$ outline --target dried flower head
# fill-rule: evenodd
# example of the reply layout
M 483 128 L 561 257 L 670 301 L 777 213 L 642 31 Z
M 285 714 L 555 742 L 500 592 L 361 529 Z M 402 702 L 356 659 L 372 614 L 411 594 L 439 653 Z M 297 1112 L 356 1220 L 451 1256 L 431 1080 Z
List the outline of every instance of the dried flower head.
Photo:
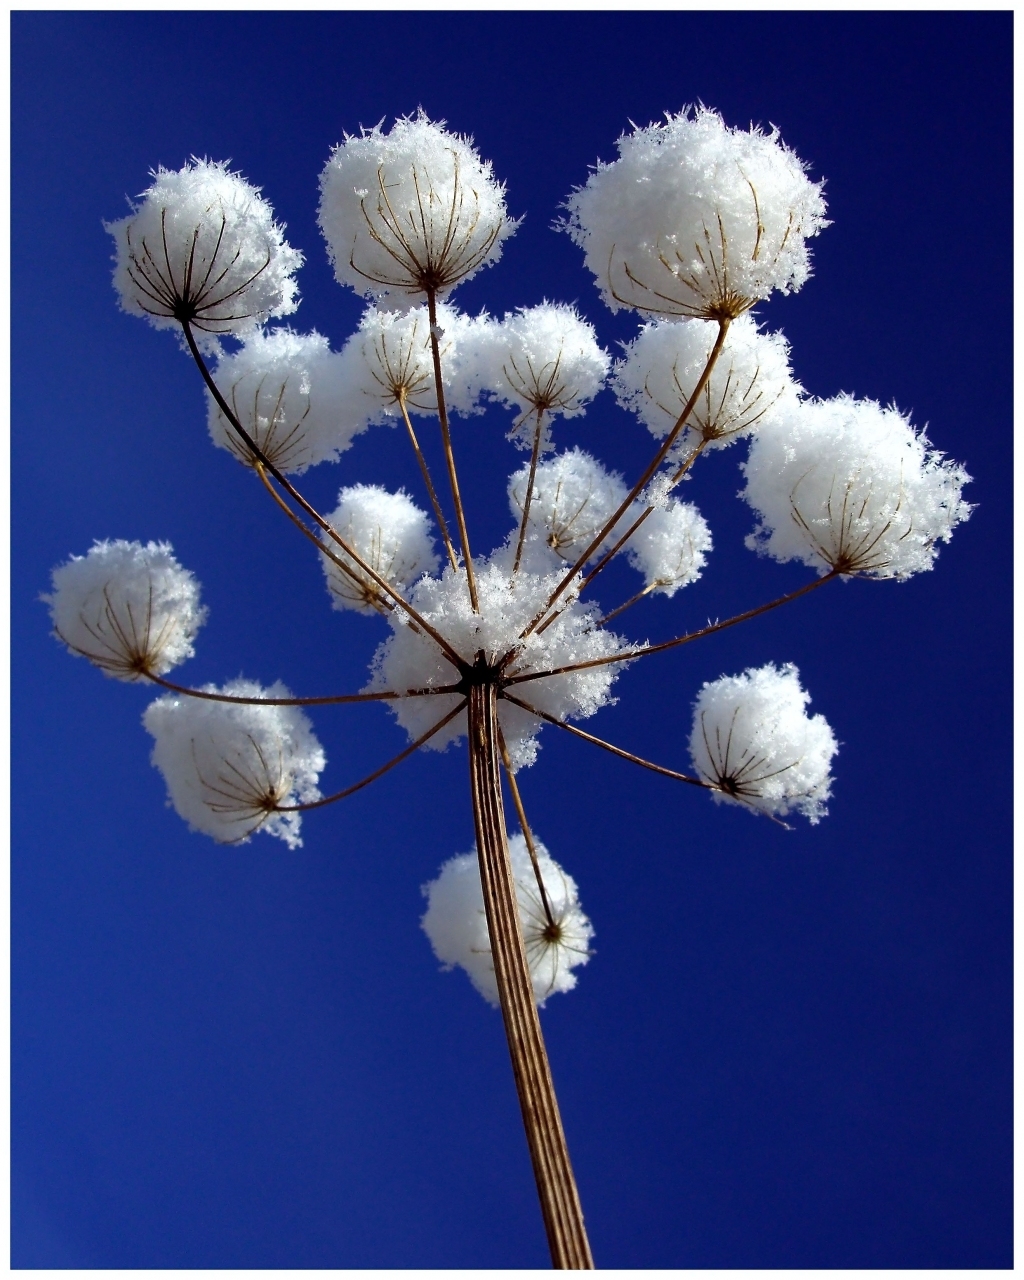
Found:
M 608 471 L 587 452 L 576 447 L 543 462 L 536 468 L 527 534 L 542 541 L 565 561 L 572 562 L 582 553 L 624 500 L 628 492 L 620 476 Z M 513 516 L 520 518 L 524 507 L 530 467 L 525 465 L 511 477 L 509 484 L 509 501 Z M 606 542 L 614 540 L 614 534 L 610 534 Z
M 753 127 L 747 132 L 727 127 L 718 112 L 698 106 L 619 138 L 617 161 L 597 165 L 583 187 L 576 189 L 567 201 L 569 234 L 585 251 L 587 264 L 611 310 L 634 308 L 647 314 L 732 320 L 775 290 L 785 293 L 799 288 L 809 275 L 809 256 L 805 241 L 826 226 L 821 186 L 808 181 L 803 163 L 780 141 L 777 129 L 766 134 Z
M 503 186 L 495 181 L 490 164 L 481 160 L 470 139 L 449 132 L 442 123 L 431 122 L 421 111 L 416 117 L 398 119 L 387 134 L 378 125 L 337 145 L 320 178 L 319 222 L 338 281 L 366 297 L 391 299 L 393 306 L 428 296 L 442 297 L 500 256 L 503 241 L 518 225 L 507 217 Z
M 271 318 L 290 314 L 297 306 L 294 272 L 302 265 L 303 255 L 288 245 L 269 205 L 255 188 L 224 163 L 195 159 L 178 171 L 156 169 L 153 182 L 128 217 L 105 225 L 116 241 L 115 287 L 125 312 L 146 317 L 156 328 L 175 328 L 184 320 L 203 333 L 244 335 Z
M 49 606 L 55 633 L 74 655 L 84 656 L 108 676 L 131 682 L 153 675 L 162 675 L 194 655 L 193 641 L 208 612 L 199 604 L 199 583 L 174 558 L 170 544 L 115 541 L 97 541 L 85 556 L 75 556 L 52 572 L 53 593 L 42 598 Z

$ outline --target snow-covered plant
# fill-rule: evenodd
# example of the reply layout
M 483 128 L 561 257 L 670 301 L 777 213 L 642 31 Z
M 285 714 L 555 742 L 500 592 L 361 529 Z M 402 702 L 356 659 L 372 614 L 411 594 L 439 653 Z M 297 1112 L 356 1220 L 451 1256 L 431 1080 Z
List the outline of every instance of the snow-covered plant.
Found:
M 530 975 L 537 1003 L 541 1008 L 551 994 L 572 990 L 578 981 L 573 969 L 588 962 L 594 929 L 579 905 L 577 883 L 550 856 L 545 845 L 526 832 L 509 836 L 508 846 Z M 497 1007 L 499 994 L 492 958 L 476 848 L 471 853 L 455 856 L 443 865 L 437 879 L 422 887 L 429 906 L 421 922 L 435 954 L 444 968 L 462 967 L 481 996 Z
M 338 354 L 318 335 L 263 327 L 296 307 L 293 274 L 302 257 L 286 245 L 269 205 L 225 164 L 195 160 L 176 173 L 160 170 L 130 217 L 109 226 L 118 248 L 115 283 L 123 308 L 180 332 L 208 391 L 212 439 L 248 464 L 283 514 L 317 551 L 335 607 L 384 616 L 391 634 L 377 645 L 363 691 L 302 697 L 248 680 L 186 688 L 164 674 L 188 656 L 203 615 L 196 584 L 164 545 L 108 542 L 56 569 L 50 604 L 57 637 L 111 675 L 167 688 L 144 715 L 174 807 L 195 830 L 234 843 L 261 829 L 297 845 L 300 814 L 357 793 L 417 750 L 466 742 L 477 852 L 450 860 L 430 887 L 424 927 L 441 962 L 462 965 L 481 992 L 501 1007 L 552 1257 L 560 1269 L 593 1266 L 536 1006 L 574 985 L 593 933 L 569 878 L 533 838 L 516 776 L 537 761 L 541 731 L 551 726 L 656 774 L 778 821 L 794 811 L 817 823 L 825 811 L 837 741 L 822 715 L 810 716 L 795 666 L 771 664 L 705 684 L 697 696 L 690 747 L 694 773 L 651 761 L 578 726 L 610 704 L 628 665 L 694 643 L 846 577 L 904 578 L 933 564 L 938 545 L 970 511 L 960 496 L 967 473 L 941 457 L 898 411 L 848 397 L 810 400 L 793 378 L 786 338 L 762 330 L 748 312 L 762 298 L 799 289 L 809 274 L 808 240 L 826 226 L 822 190 L 775 131 L 736 130 L 703 106 L 622 136 L 616 161 L 599 165 L 569 198 L 567 225 L 609 306 L 648 317 L 614 369 L 615 397 L 658 442 L 648 463 L 630 483 L 574 444 L 553 455 L 552 419 L 576 420 L 602 388 L 610 365 L 588 318 L 554 301 L 496 318 L 462 315 L 448 299 L 455 288 L 497 258 L 513 229 L 502 188 L 469 140 L 420 114 L 344 138 L 322 171 L 319 219 L 337 279 L 372 303 Z M 759 518 L 748 545 L 778 560 L 800 560 L 818 576 L 733 616 L 653 642 L 617 634 L 628 611 L 652 594 L 670 599 L 702 575 L 713 538 L 703 514 L 673 491 L 728 444 L 748 437 L 744 496 Z M 490 554 L 472 554 L 448 411 L 471 416 L 496 400 L 513 412 L 511 439 L 531 456 L 487 496 L 499 503 L 504 484 L 514 528 Z M 323 515 L 289 477 L 337 456 L 368 426 L 402 419 L 446 557 L 435 554 L 430 517 L 407 494 L 356 482 L 341 489 L 337 510 Z M 397 755 L 323 798 L 316 787 L 325 759 L 300 706 L 386 702 L 410 741 Z M 644 580 L 632 598 L 605 610 L 592 595 L 599 575 L 622 554 Z M 448 487 L 439 495 L 417 433 L 435 419 Z M 507 792 L 523 834 L 508 838 L 504 817 Z M 212 371 L 203 355 L 213 345 L 220 359 Z
M 822 185 L 810 182 L 801 161 L 781 142 L 778 131 L 730 129 L 718 112 L 702 107 L 666 116 L 665 123 L 636 129 L 618 139 L 619 158 L 610 164 L 598 164 L 584 186 L 574 191 L 567 202 L 569 234 L 585 250 L 586 260 L 610 309 L 633 308 L 654 315 L 733 319 L 776 290 L 785 293 L 801 288 L 811 271 L 806 241 L 826 225 Z
M 823 573 L 902 579 L 932 567 L 941 541 L 948 541 L 955 526 L 969 516 L 971 508 L 960 495 L 969 477 L 963 467 L 943 458 L 895 407 L 883 408 L 875 402 L 842 395 L 830 400 L 794 402 L 756 437 L 743 470 L 747 483 L 742 495 L 761 518 L 747 545 L 779 561 L 798 560 Z
M 360 484 L 341 489 L 338 507 L 329 517 L 333 527 L 376 574 L 403 590 L 425 573 L 435 572 L 438 562 L 429 528 L 429 517 L 401 490 L 393 494 L 378 486 Z M 382 598 L 375 582 L 350 554 L 342 551 L 332 558 L 321 552 L 321 560 L 334 607 L 371 613 L 390 608 Z
M 314 464 L 333 460 L 350 447 L 353 436 L 366 426 L 354 415 L 340 355 L 331 352 L 327 339 L 315 332 L 304 336 L 286 328 L 254 331 L 237 352 L 221 356 L 213 376 L 236 419 L 242 423 L 260 453 L 284 473 L 301 474 Z M 249 466 L 257 464 L 256 452 L 239 437 L 213 396 L 208 391 L 208 426 L 213 443 L 230 451 Z
M 292 313 L 298 304 L 294 273 L 303 263 L 303 255 L 288 245 L 269 205 L 248 182 L 224 163 L 197 159 L 175 172 L 160 167 L 152 173 L 154 180 L 127 217 L 106 225 L 115 238 L 117 254 L 114 281 L 123 310 L 146 318 L 156 327 L 178 329 L 183 320 L 206 335 L 249 333 L 269 319 Z
M 195 578 L 176 561 L 169 543 L 113 541 L 97 541 L 85 556 L 75 556 L 52 572 L 53 593 L 42 597 L 49 606 L 55 633 L 74 654 L 86 657 L 107 675 L 129 682 L 161 676 L 194 655 L 193 641 L 207 614 L 200 604 L 200 588 Z
M 199 690 L 210 698 L 165 694 L 149 705 L 142 720 L 155 741 L 151 760 L 163 775 L 174 810 L 193 828 L 221 843 L 245 843 L 257 829 L 280 838 L 291 848 L 299 847 L 301 816 L 295 806 L 307 806 L 321 799 L 316 780 L 325 766 L 325 755 L 305 714 L 294 705 L 258 705 L 262 699 L 289 699 L 290 693 L 280 681 L 264 690 L 258 683 L 240 678 L 220 688 L 209 684 Z
M 798 669 L 791 663 L 779 669 L 769 664 L 704 684 L 695 703 L 690 748 L 694 769 L 711 787 L 714 800 L 738 803 L 767 814 L 782 816 L 795 809 L 816 824 L 824 814 L 831 787 L 830 763 L 839 746 L 823 715 L 807 716 L 805 709 L 811 696 L 800 687 Z

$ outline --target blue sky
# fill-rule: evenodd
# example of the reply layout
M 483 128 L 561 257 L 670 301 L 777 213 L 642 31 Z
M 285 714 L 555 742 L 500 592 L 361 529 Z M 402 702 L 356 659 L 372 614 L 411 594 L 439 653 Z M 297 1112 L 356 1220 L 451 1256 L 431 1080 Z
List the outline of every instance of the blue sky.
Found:
M 117 312 L 103 220 L 121 216 L 156 164 L 178 167 L 192 154 L 231 159 L 270 199 L 306 259 L 295 325 L 344 341 L 362 306 L 333 282 L 315 220 L 318 173 L 341 134 L 417 108 L 475 136 L 525 221 L 500 262 L 457 293 L 465 310 L 575 300 L 610 348 L 635 333 L 636 319 L 606 312 L 572 242 L 550 229 L 561 201 L 626 126 L 702 100 L 735 125 L 772 121 L 826 186 L 833 224 L 814 243 L 815 274 L 802 292 L 758 312 L 791 339 L 796 376 L 816 395 L 847 391 L 900 405 L 973 474 L 976 510 L 929 572 L 905 584 L 841 583 L 747 626 L 636 666 L 619 683 L 620 702 L 587 726 L 627 748 L 683 768 L 693 695 L 705 680 L 769 661 L 792 661 L 841 742 L 829 818 L 787 832 L 550 731 L 521 789 L 537 833 L 578 881 L 597 949 L 575 992 L 551 999 L 542 1017 L 596 1259 L 606 1267 L 1002 1267 L 1010 1265 L 1010 16 L 1006 14 L 85 14 L 13 14 L 13 1265 L 23 1267 L 532 1267 L 547 1258 L 500 1022 L 460 973 L 441 974 L 419 927 L 421 885 L 473 841 L 464 750 L 418 757 L 343 805 L 309 816 L 299 853 L 265 837 L 228 849 L 190 832 L 169 808 L 139 719 L 151 694 L 107 680 L 53 643 L 40 602 L 51 566 L 99 538 L 167 539 L 202 582 L 211 618 L 182 677 L 194 683 L 244 675 L 311 693 L 357 690 L 384 624 L 331 611 L 318 564 L 241 466 L 208 444 L 199 378 L 172 338 Z M 751 555 L 735 448 L 703 463 L 685 492 L 711 522 L 716 548 L 699 584 L 631 613 L 632 634 L 660 639 L 783 593 L 808 575 Z M 474 548 L 505 535 L 504 479 L 521 460 L 504 439 L 505 412 L 455 425 Z M 333 790 L 397 752 L 404 738 L 380 707 L 346 707 L 316 713 Z M 311 471 L 305 488 L 324 509 L 355 480 L 418 489 L 415 464 L 397 431 L 365 434 L 339 464 Z M 650 454 L 647 433 L 605 394 L 557 437 L 634 476 Z M 636 588 L 610 571 L 600 599 L 614 605 Z

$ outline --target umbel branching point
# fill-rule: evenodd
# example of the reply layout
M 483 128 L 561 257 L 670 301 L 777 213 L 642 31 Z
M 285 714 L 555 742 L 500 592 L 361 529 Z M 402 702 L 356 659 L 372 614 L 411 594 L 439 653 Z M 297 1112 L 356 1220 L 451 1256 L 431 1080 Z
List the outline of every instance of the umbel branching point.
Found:
M 967 478 L 895 409 L 847 396 L 817 400 L 795 381 L 784 336 L 762 330 L 750 310 L 773 293 L 799 290 L 810 274 L 808 241 L 827 225 L 822 190 L 775 132 L 730 129 L 716 112 L 699 107 L 622 136 L 617 160 L 598 166 L 568 198 L 563 228 L 582 249 L 606 304 L 638 313 L 640 330 L 614 363 L 577 309 L 549 301 L 499 318 L 463 315 L 449 300 L 456 287 L 496 261 L 518 224 L 507 213 L 504 189 L 471 143 L 421 114 L 344 138 L 321 174 L 319 220 L 338 282 L 368 300 L 360 326 L 338 352 L 321 336 L 274 324 L 297 309 L 294 273 L 302 263 L 260 192 L 225 164 L 195 159 L 176 172 L 159 169 L 127 217 L 108 226 L 116 241 L 115 287 L 123 310 L 177 332 L 206 387 L 210 438 L 245 466 L 285 520 L 315 548 L 333 608 L 384 617 L 388 627 L 362 691 L 303 696 L 248 680 L 190 688 L 167 675 L 191 656 L 205 616 L 198 584 L 165 544 L 105 540 L 54 570 L 49 604 L 56 637 L 114 679 L 162 688 L 143 716 L 173 806 L 192 828 L 228 845 L 263 833 L 299 845 L 303 813 L 351 797 L 420 749 L 438 751 L 466 739 L 476 848 L 447 861 L 429 886 L 422 925 L 441 964 L 462 967 L 483 996 L 501 1008 L 553 1266 L 579 1270 L 594 1267 L 538 1016 L 538 1006 L 575 986 L 593 934 L 576 886 L 531 828 L 519 782 L 547 725 L 664 778 L 781 823 L 796 813 L 815 823 L 825 814 L 837 739 L 788 662 L 709 681 L 695 695 L 689 762 L 654 762 L 578 726 L 606 706 L 625 668 L 763 615 L 840 579 L 903 579 L 933 566 L 938 546 L 970 512 L 960 495 Z M 705 516 L 675 491 L 707 458 L 746 440 L 743 496 L 757 517 L 747 545 L 764 556 L 805 564 L 815 575 L 787 594 L 656 643 L 636 643 L 620 632 L 629 611 L 653 594 L 672 597 L 702 576 L 713 542 Z M 511 531 L 489 555 L 472 554 L 452 425 L 497 401 L 512 413 L 508 437 L 527 457 L 506 482 Z M 335 511 L 321 513 L 293 479 L 348 450 L 361 431 L 399 421 L 423 481 L 423 501 L 367 483 L 342 487 Z M 312 707 L 383 702 L 409 737 L 404 750 L 326 795 L 318 783 L 327 763 L 307 714 Z M 647 465 L 625 480 L 578 446 L 556 447 L 555 425 L 580 416 L 605 386 L 656 441 Z M 598 575 L 620 556 L 640 575 L 637 591 L 604 609 L 592 597 Z M 435 484 L 420 442 L 424 432 L 438 432 L 446 482 Z M 520 831 L 508 836 L 506 795 Z

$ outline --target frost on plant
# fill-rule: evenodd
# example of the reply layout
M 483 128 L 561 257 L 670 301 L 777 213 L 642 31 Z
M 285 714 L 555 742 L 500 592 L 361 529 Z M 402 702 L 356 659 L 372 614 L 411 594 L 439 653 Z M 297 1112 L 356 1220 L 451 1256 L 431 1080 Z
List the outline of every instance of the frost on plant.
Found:
M 594 929 L 580 907 L 576 882 L 552 859 L 543 843 L 533 842 L 540 876 L 538 880 L 523 833 L 510 836 L 508 843 L 525 946 L 535 997 L 542 1007 L 549 995 L 572 990 L 578 981 L 574 969 L 588 962 Z M 429 905 L 421 923 L 436 956 L 444 968 L 462 967 L 478 992 L 495 1007 L 499 1001 L 484 906 L 476 849 L 472 853 L 455 856 L 442 866 L 438 878 L 422 888 Z
M 545 545 L 563 560 L 571 562 L 584 551 L 613 515 L 627 494 L 627 489 L 620 476 L 608 471 L 586 451 L 577 447 L 540 463 L 536 470 L 526 536 Z M 530 468 L 525 466 L 512 476 L 509 485 L 510 508 L 514 517 L 521 519 L 524 509 Z
M 283 807 L 319 800 L 317 781 L 326 759 L 306 716 L 297 707 L 246 705 L 167 694 L 149 704 L 142 721 L 155 740 L 151 759 L 164 778 L 172 806 L 190 827 L 224 844 L 245 843 L 258 829 L 280 838 L 292 849 L 301 845 L 299 812 L 280 812 Z M 250 699 L 288 697 L 288 691 L 280 681 L 264 690 L 258 683 L 240 678 L 218 689 L 215 685 L 203 685 L 202 692 Z
M 169 543 L 113 541 L 97 541 L 85 556 L 75 556 L 52 572 L 53 593 L 41 598 L 48 603 L 55 633 L 74 654 L 85 657 L 108 675 L 128 682 L 162 675 L 194 655 L 193 639 L 205 620 L 207 610 L 199 604 L 199 583 L 175 560 Z
M 769 815 L 782 816 L 795 809 L 815 824 L 825 814 L 831 786 L 830 763 L 839 746 L 824 716 L 805 714 L 811 696 L 800 687 L 798 669 L 790 663 L 780 668 L 771 664 L 704 684 L 696 700 L 690 746 L 692 760 L 698 775 L 711 785 L 714 800 L 742 804 Z

